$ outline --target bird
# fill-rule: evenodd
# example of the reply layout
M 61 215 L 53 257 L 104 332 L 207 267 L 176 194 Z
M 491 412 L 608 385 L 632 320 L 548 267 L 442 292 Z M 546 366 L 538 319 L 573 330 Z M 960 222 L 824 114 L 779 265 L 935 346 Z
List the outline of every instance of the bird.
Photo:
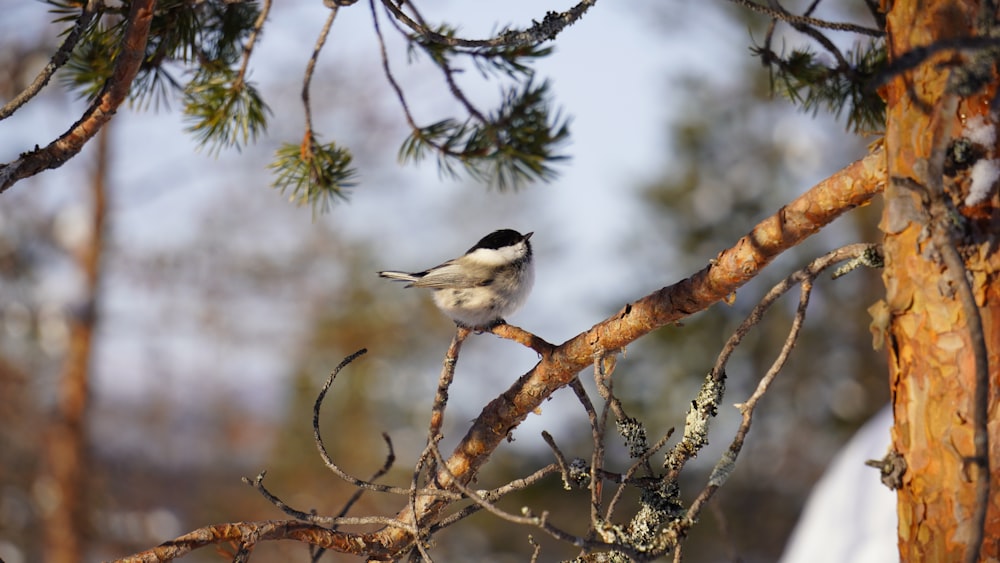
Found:
M 380 277 L 409 283 L 404 287 L 427 288 L 433 290 L 433 299 L 437 307 L 462 328 L 485 330 L 506 322 L 504 318 L 522 307 L 534 283 L 534 269 L 532 248 L 529 240 L 534 233 L 522 234 L 512 229 L 499 229 L 485 236 L 461 256 L 420 272 L 384 271 L 377 272 Z

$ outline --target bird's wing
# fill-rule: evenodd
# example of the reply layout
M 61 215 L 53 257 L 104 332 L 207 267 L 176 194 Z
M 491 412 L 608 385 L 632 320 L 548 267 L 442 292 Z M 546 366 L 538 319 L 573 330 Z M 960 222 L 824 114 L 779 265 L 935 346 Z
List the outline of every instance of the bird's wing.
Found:
M 421 287 L 435 289 L 458 288 L 465 288 L 486 285 L 492 282 L 492 271 L 482 271 L 476 268 L 460 267 L 451 262 L 447 262 L 427 271 L 425 275 L 412 283 L 413 287 Z M 486 284 L 482 282 L 488 280 Z

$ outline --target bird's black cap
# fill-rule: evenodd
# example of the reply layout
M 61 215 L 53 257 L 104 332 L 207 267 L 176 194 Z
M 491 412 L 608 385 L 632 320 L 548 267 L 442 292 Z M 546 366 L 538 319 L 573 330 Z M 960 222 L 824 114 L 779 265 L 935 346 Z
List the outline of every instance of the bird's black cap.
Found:
M 534 234 L 530 232 L 525 235 L 520 234 L 519 232 L 511 229 L 501 229 L 495 231 L 484 237 L 466 252 L 468 253 L 478 249 L 499 249 L 505 247 L 514 245 L 522 241 L 526 241 Z

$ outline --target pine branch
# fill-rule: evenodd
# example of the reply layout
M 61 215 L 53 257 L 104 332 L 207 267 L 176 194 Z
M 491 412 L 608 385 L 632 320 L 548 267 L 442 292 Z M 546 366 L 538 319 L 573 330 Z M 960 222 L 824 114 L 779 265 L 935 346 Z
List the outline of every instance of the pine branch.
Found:
M 61 136 L 44 148 L 39 148 L 21 155 L 14 161 L 0 166 L 0 194 L 19 180 L 32 176 L 44 170 L 58 167 L 77 154 L 90 139 L 109 121 L 126 98 L 143 60 L 156 0 L 134 0 L 131 5 L 119 54 L 115 60 L 114 70 L 111 77 L 80 119 Z
M 886 52 L 883 44 L 879 43 L 851 51 L 841 58 L 835 66 L 824 64 L 810 49 L 797 49 L 785 58 L 774 52 L 766 45 L 752 48 L 753 55 L 760 57 L 771 73 L 772 88 L 806 111 L 816 114 L 822 107 L 838 118 L 846 110 L 846 127 L 853 132 L 880 130 L 884 127 L 885 115 L 885 102 L 878 94 L 873 85 L 886 65 Z

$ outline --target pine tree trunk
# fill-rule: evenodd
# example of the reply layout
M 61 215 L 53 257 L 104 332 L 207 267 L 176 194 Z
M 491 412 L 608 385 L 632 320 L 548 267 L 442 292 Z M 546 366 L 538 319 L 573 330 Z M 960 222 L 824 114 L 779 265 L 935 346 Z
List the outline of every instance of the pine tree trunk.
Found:
M 991 64 L 990 86 L 972 95 L 949 97 L 945 88 L 953 67 L 971 62 L 975 52 L 951 50 L 936 54 L 912 70 L 896 75 L 883 91 L 888 105 L 886 145 L 890 181 L 885 192 L 886 205 L 881 225 L 885 235 L 886 268 L 884 272 L 888 308 L 887 345 L 895 422 L 892 443 L 907 465 L 898 493 L 899 545 L 902 561 L 960 561 L 970 556 L 979 525 L 976 517 L 978 476 L 984 474 L 975 457 L 975 308 L 963 307 L 958 278 L 948 279 L 956 268 L 949 269 L 942 245 L 933 225 L 942 223 L 967 271 L 959 273 L 968 280 L 981 317 L 989 368 L 989 464 L 991 476 L 980 561 L 1000 558 L 1000 422 L 996 415 L 1000 359 L 1000 210 L 996 184 L 981 203 L 968 202 L 973 160 L 998 158 L 996 137 L 976 138 L 998 120 L 988 112 L 996 87 L 996 69 Z M 908 1 L 887 2 L 890 60 L 940 40 L 981 35 L 975 28 L 981 5 L 970 0 L 918 2 Z M 952 210 L 944 222 L 930 209 L 935 198 Z M 970 147 L 960 137 L 979 141 L 981 147 Z M 949 159 L 934 161 L 944 148 Z
M 88 515 L 93 511 L 87 506 L 89 466 L 88 462 L 87 413 L 90 401 L 90 373 L 101 271 L 104 223 L 107 207 L 105 186 L 109 168 L 109 129 L 108 125 L 98 134 L 96 166 L 91 182 L 92 208 L 91 239 L 81 242 L 76 258 L 84 277 L 86 301 L 69 320 L 69 340 L 63 371 L 59 381 L 57 409 L 45 443 L 45 482 L 50 493 L 44 516 L 45 560 L 52 563 L 75 563 L 87 560 Z

